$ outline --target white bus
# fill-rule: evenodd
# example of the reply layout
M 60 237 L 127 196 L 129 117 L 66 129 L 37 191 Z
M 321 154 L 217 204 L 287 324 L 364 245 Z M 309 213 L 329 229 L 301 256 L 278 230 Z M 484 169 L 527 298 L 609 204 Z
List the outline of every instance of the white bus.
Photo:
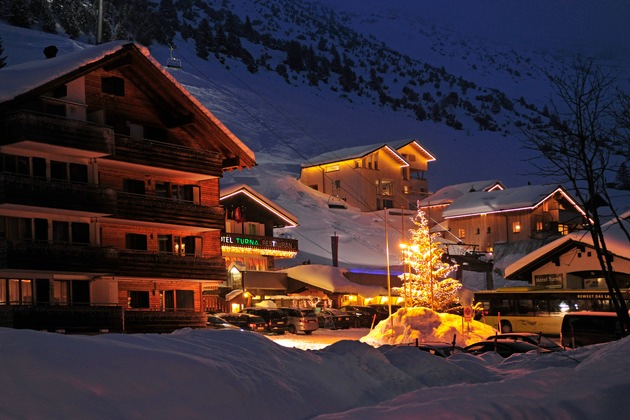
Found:
M 614 312 L 615 308 L 612 302 L 608 291 L 599 289 L 583 289 L 577 290 L 551 289 L 532 286 L 530 287 L 508 287 L 492 290 L 478 291 L 473 294 L 477 310 L 476 319 L 494 327 L 501 332 L 530 332 L 556 336 L 560 335 L 562 321 L 565 313 L 580 311 Z M 621 290 L 627 305 L 630 301 L 630 290 Z

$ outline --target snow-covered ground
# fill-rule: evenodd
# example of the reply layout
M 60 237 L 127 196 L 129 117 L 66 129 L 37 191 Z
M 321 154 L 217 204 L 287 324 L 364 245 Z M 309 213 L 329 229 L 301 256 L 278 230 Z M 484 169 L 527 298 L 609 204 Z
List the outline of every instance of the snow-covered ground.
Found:
M 459 341 L 466 335 L 469 341 L 485 335 L 489 327 L 473 321 L 462 335 L 461 317 L 445 318 L 423 309 L 402 310 L 394 318 L 394 335 L 387 320 L 370 332 L 366 329 L 339 331 L 318 330 L 312 335 L 266 337 L 255 333 L 230 330 L 180 330 L 170 334 L 107 334 L 95 336 L 75 336 L 27 330 L 0 329 L 0 355 L 4 368 L 0 380 L 0 418 L 13 419 L 171 419 L 175 418 L 292 419 L 330 418 L 357 419 L 407 418 L 458 419 L 599 419 L 624 418 L 627 414 L 627 396 L 630 391 L 630 365 L 627 361 L 630 339 L 557 353 L 515 355 L 505 360 L 492 353 L 479 356 L 459 353 L 445 359 L 417 350 L 412 346 L 383 344 L 392 340 L 403 344 L 414 336 L 423 341 L 450 341 L 455 330 Z M 315 349 L 317 337 L 333 342 Z

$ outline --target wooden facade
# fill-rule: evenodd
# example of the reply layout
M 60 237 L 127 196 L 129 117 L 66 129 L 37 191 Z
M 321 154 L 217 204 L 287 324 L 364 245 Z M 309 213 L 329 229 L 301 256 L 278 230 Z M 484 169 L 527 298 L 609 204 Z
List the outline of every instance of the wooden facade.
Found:
M 421 209 L 428 214 L 433 222 L 432 231 L 441 233 L 447 242 L 464 244 L 481 253 L 491 253 L 497 244 L 505 244 L 528 240 L 538 240 L 544 243 L 581 228 L 584 222 L 585 213 L 562 187 L 555 185 L 530 185 L 516 188 L 494 188 L 478 191 L 472 190 L 458 195 L 451 202 L 429 197 L 421 203 Z
M 249 168 L 255 164 L 254 154 L 150 57 L 148 50 L 134 43 L 114 42 L 28 65 L 31 72 L 10 67 L 0 70 L 0 77 L 9 84 L 0 88 L 0 306 L 9 304 L 23 309 L 0 312 L 7 315 L 2 325 L 68 331 L 166 331 L 187 326 L 196 327 L 205 325 L 201 294 L 225 282 L 227 273 L 221 251 L 221 234 L 226 216 L 219 200 L 219 180 L 225 170 Z M 96 314 L 93 324 L 77 323 L 73 316 L 89 317 L 90 309 Z M 56 67 L 53 78 L 45 68 Z M 23 89 L 9 86 L 12 79 Z M 81 311 L 63 310 L 77 306 Z M 30 83 L 17 82 L 27 77 Z

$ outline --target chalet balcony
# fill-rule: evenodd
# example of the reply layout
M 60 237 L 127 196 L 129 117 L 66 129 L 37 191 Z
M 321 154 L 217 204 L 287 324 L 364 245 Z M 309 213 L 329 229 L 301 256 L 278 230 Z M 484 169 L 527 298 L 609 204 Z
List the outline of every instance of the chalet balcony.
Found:
M 127 219 L 163 223 L 178 224 L 190 226 L 195 226 L 208 229 L 222 229 L 225 223 L 224 214 L 224 209 L 218 206 L 214 207 L 205 206 L 188 201 L 176 200 L 165 198 L 132 193 L 116 192 L 117 202 L 115 217 Z
M 225 263 L 221 257 L 209 258 L 204 258 L 191 255 L 178 255 L 159 253 L 148 251 L 120 250 L 109 247 L 100 247 L 32 241 L 5 240 L 0 240 L 0 268 L 11 269 L 58 271 L 80 273 L 104 274 L 124 276 L 162 278 L 208 280 L 225 279 L 226 275 Z
M 116 197 L 113 191 L 92 185 L 47 179 L 9 173 L 0 173 L 0 203 L 4 203 L 25 206 L 33 206 L 103 214 L 110 214 L 114 212 L 116 201 Z
M 116 274 L 121 275 L 127 275 L 139 277 L 168 278 L 175 278 L 201 280 L 224 280 L 227 274 L 223 257 L 205 258 L 189 255 L 182 255 L 129 250 L 112 250 L 110 257 L 116 265 Z
M 211 151 L 186 147 L 153 140 L 134 138 L 129 136 L 115 135 L 115 154 L 106 158 L 113 160 L 135 164 L 144 165 L 148 164 L 155 167 L 216 177 L 221 177 L 223 157 L 220 153 Z
M 206 321 L 206 314 L 202 312 L 196 312 L 188 310 L 174 311 L 126 310 L 119 306 L 82 305 L 9 305 L 0 307 L 0 327 L 22 329 L 30 329 L 43 331 L 73 333 L 91 334 L 107 332 L 112 333 L 169 333 L 182 328 L 204 328 Z
M 47 145 L 53 150 L 58 147 L 60 153 L 68 154 L 68 149 L 74 149 L 77 156 L 92 157 L 99 157 L 114 154 L 114 132 L 111 128 L 83 121 L 28 111 L 20 111 L 9 115 L 0 120 L 0 145 L 5 146 L 13 145 L 17 146 L 21 143 L 38 143 Z
M 123 308 L 116 306 L 98 306 L 34 305 L 11 305 L 0 308 L 0 326 L 9 328 L 43 330 L 53 332 L 80 333 L 123 332 L 123 319 L 124 315 Z

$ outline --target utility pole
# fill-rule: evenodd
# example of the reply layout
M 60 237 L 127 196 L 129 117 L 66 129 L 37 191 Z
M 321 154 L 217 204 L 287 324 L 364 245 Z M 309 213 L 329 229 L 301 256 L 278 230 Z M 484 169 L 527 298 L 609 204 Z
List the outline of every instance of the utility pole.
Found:
M 102 41 L 102 37 L 103 15 L 103 0 L 99 0 L 98 12 L 97 33 L 96 43 L 97 45 L 101 43 Z

